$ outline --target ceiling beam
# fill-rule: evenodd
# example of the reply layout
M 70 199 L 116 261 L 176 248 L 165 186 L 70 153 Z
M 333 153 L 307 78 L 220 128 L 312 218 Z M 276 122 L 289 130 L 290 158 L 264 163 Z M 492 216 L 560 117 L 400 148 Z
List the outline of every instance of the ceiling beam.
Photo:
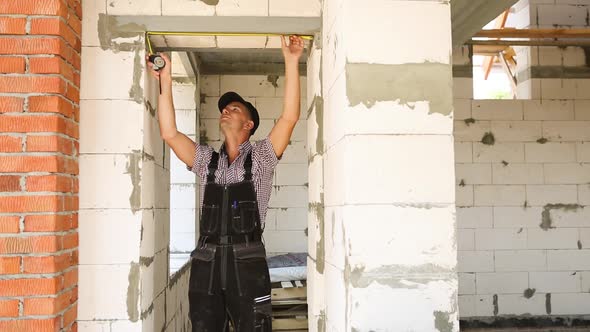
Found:
M 558 29 L 526 29 L 505 28 L 501 29 L 488 29 L 477 32 L 473 37 L 482 38 L 590 38 L 590 29 L 586 28 Z

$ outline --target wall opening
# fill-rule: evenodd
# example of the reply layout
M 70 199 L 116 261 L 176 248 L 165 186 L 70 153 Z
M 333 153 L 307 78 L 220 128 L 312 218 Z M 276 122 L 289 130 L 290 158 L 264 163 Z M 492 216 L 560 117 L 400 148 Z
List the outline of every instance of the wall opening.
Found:
M 268 135 L 283 111 L 285 72 L 280 40 L 278 36 L 165 36 L 150 36 L 155 51 L 171 52 L 173 71 L 173 95 L 178 129 L 199 144 L 206 144 L 218 151 L 224 140 L 219 128 L 219 112 L 217 102 L 220 96 L 227 91 L 235 91 L 254 104 L 260 115 L 260 125 L 255 135 L 251 138 L 252 142 L 263 139 Z M 274 172 L 272 191 L 265 220 L 264 238 L 273 286 L 273 312 L 282 312 L 273 320 L 273 326 L 293 326 L 307 330 L 306 271 L 308 240 L 307 222 L 308 204 L 308 184 L 306 56 L 304 52 L 299 65 L 301 87 L 300 120 L 295 128 L 288 146 Z M 198 227 L 201 186 L 198 176 L 187 170 L 186 166 L 171 151 L 170 210 L 170 273 L 173 274 L 187 264 L 198 237 Z M 292 289 L 283 291 L 284 286 Z

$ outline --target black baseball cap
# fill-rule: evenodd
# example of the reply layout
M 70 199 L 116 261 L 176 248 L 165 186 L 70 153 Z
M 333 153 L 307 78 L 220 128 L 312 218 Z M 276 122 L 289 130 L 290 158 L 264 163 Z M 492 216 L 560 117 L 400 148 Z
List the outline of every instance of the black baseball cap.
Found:
M 245 105 L 249 112 L 254 125 L 250 132 L 250 135 L 253 135 L 257 129 L 260 121 L 258 112 L 256 108 L 249 102 L 245 101 L 238 93 L 231 91 L 224 94 L 219 98 L 218 105 L 219 111 L 222 112 L 225 107 L 232 102 L 239 102 Z

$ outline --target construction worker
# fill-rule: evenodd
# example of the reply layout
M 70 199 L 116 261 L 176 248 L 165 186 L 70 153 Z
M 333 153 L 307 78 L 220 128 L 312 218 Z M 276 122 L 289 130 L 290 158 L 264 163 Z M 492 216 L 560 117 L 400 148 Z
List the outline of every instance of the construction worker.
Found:
M 161 91 L 158 101 L 158 115 L 161 136 L 188 168 L 199 176 L 202 184 L 206 184 L 201 192 L 201 216 L 199 224 L 200 236 L 195 250 L 191 254 L 192 260 L 189 288 L 189 309 L 193 332 L 209 331 L 213 332 L 228 331 L 230 322 L 236 332 L 259 331 L 271 331 L 271 310 L 270 281 L 265 249 L 262 240 L 263 224 L 271 191 L 274 169 L 286 148 L 300 114 L 300 88 L 298 62 L 304 48 L 303 40 L 297 36 L 280 36 L 286 71 L 283 113 L 265 139 L 251 143 L 249 139 L 259 126 L 259 115 L 255 107 L 235 92 L 228 92 L 219 97 L 218 106 L 220 112 L 219 125 L 224 137 L 224 142 L 218 153 L 206 145 L 199 145 L 177 130 L 172 95 L 171 65 L 168 56 L 161 54 L 167 64 L 157 72 L 149 61 L 150 73 L 160 81 Z

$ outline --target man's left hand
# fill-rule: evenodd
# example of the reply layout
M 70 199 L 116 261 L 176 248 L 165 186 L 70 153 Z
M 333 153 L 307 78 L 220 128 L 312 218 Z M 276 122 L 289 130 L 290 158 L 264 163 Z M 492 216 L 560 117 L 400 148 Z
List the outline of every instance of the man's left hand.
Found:
M 284 56 L 286 62 L 289 61 L 293 61 L 297 62 L 301 56 L 303 52 L 304 48 L 304 40 L 300 37 L 292 34 L 289 38 L 289 44 L 287 45 L 287 36 L 281 36 L 282 52 Z

